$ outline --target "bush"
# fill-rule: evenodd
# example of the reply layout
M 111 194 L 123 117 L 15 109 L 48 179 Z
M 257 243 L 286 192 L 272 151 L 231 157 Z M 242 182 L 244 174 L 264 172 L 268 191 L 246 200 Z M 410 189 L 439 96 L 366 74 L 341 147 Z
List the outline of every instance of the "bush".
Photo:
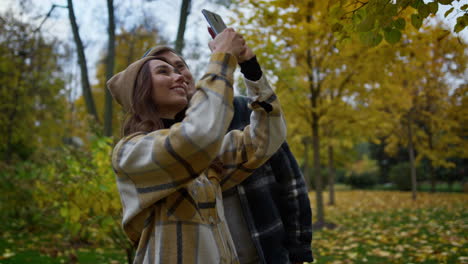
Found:
M 378 178 L 377 174 L 373 172 L 354 173 L 354 172 L 346 178 L 346 182 L 345 183 L 349 185 L 353 188 L 357 188 L 362 189 L 369 188 L 377 184 Z
M 389 175 L 390 181 L 400 190 L 406 191 L 411 190 L 411 170 L 410 163 L 408 162 L 403 162 L 396 165 L 395 165 L 390 168 Z M 418 179 L 422 179 L 421 178 L 423 171 L 421 168 L 417 167 L 417 171 L 416 174 Z
M 0 163 L 0 167 L 6 167 L 0 174 L 4 180 L 0 183 L 0 190 L 4 195 L 0 200 L 0 216 L 4 217 L 13 223 L 19 219 L 24 222 L 18 227 L 25 231 L 35 231 L 41 233 L 45 231 L 51 235 L 50 239 L 58 239 L 55 244 L 59 251 L 66 251 L 75 244 L 83 244 L 112 245 L 117 248 L 128 248 L 132 247 L 120 226 L 121 218 L 121 204 L 111 164 L 112 141 L 108 138 L 94 138 L 89 149 L 64 146 L 56 149 L 47 149 L 41 152 L 30 161 L 7 167 Z M 29 228 L 25 230 L 22 227 Z
M 335 171 L 335 177 L 334 182 L 335 184 L 340 183 L 346 183 L 346 170 L 342 168 L 336 168 Z M 322 186 L 324 190 L 328 188 L 329 182 L 329 172 L 328 168 L 322 168 L 321 170 L 322 182 Z M 309 180 L 310 185 L 311 189 L 315 190 L 315 173 L 313 168 L 309 168 L 310 173 L 307 177 L 304 173 L 305 180 Z
M 39 175 L 37 173 L 37 165 L 28 161 L 21 162 L 18 162 L 13 165 L 2 163 L 0 165 L 0 191 L 3 195 L 0 195 L 0 219 L 12 219 L 8 222 L 13 224 L 10 227 L 18 231 L 32 231 L 37 229 L 37 226 L 44 222 L 41 211 L 38 207 L 37 201 L 34 198 L 34 183 L 37 179 Z

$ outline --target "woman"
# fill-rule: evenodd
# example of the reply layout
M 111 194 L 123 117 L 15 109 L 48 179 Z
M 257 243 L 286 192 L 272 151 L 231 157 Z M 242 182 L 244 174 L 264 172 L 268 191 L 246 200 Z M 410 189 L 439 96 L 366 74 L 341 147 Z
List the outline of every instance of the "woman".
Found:
M 232 97 L 233 73 L 239 57 L 246 52 L 245 41 L 233 29 L 226 29 L 214 39 L 211 45 L 213 51 L 206 74 L 196 85 L 196 91 L 188 104 L 187 91 L 189 83 L 177 68 L 157 56 L 148 56 L 132 64 L 125 70 L 109 80 L 108 86 L 113 96 L 131 116 L 124 125 L 124 136 L 114 148 L 112 159 L 123 207 L 123 227 L 127 235 L 138 246 L 134 263 L 238 263 L 235 249 L 224 216 L 221 195 L 221 191 L 239 183 L 273 154 L 285 139 L 285 125 L 277 99 L 264 77 L 257 82 L 247 83 L 252 102 L 251 124 L 242 131 L 234 130 L 226 134 L 228 126 L 233 116 Z

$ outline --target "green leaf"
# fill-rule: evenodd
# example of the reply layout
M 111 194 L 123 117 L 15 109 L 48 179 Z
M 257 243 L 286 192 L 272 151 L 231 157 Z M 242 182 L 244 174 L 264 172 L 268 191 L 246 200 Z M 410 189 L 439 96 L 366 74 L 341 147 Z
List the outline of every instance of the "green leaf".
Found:
M 419 29 L 422 25 L 422 19 L 420 15 L 418 14 L 412 14 L 411 17 L 411 22 L 413 26 L 417 29 Z
M 341 17 L 344 13 L 344 11 L 339 3 L 337 3 L 332 6 L 331 5 L 329 16 L 335 19 L 340 19 Z
M 62 216 L 64 218 L 68 218 L 69 214 L 68 209 L 65 207 L 61 207 L 59 211 L 60 212 L 60 216 Z
M 385 40 L 390 44 L 394 44 L 399 42 L 401 38 L 402 34 L 401 34 L 400 30 L 396 29 L 391 29 L 390 31 L 386 31 L 384 32 Z
M 354 25 L 355 25 L 359 24 L 362 20 L 362 19 L 361 15 L 357 14 L 353 14 L 355 15 L 352 15 L 352 21 Z
M 444 17 L 447 17 L 454 9 L 454 7 L 452 7 L 452 8 L 445 12 Z
M 410 4 L 411 4 L 412 1 L 410 0 L 397 0 L 397 5 L 401 7 L 405 8 Z
M 374 27 L 375 22 L 375 18 L 373 15 L 369 15 L 364 18 L 364 19 L 357 27 L 357 31 L 360 32 L 366 32 L 371 31 Z
M 80 218 L 81 212 L 79 208 L 75 205 L 71 205 L 69 211 L 69 215 L 71 223 L 72 222 L 78 222 Z
M 331 30 L 332 28 L 332 32 L 341 32 L 343 28 L 343 25 L 339 23 L 335 23 L 334 25 L 333 23 Z
M 397 15 L 398 13 L 398 6 L 395 4 L 388 4 L 385 9 L 385 11 L 384 11 L 386 16 L 389 16 L 393 17 Z
M 428 5 L 427 5 L 423 3 L 424 4 L 419 5 L 418 10 L 419 15 L 423 18 L 426 18 L 430 13 L 430 11 Z
M 376 46 L 381 42 L 383 38 L 381 34 L 380 33 L 372 32 L 364 32 L 360 33 L 360 39 L 362 43 L 366 45 L 371 47 Z
M 461 9 L 462 10 L 467 10 L 468 8 L 468 4 L 466 4 L 462 6 Z
M 415 8 L 413 9 L 418 9 L 420 5 L 423 5 L 424 4 L 423 0 L 414 0 L 410 3 L 411 7 Z
M 468 14 L 464 14 L 464 15 L 457 18 L 457 22 L 454 28 L 454 32 L 458 33 L 459 32 L 463 30 L 468 24 Z
M 429 9 L 430 13 L 435 14 L 437 13 L 438 9 L 438 3 L 436 2 L 431 2 L 427 4 L 427 5 Z
M 439 3 L 443 5 L 449 5 L 454 1 L 452 0 L 438 0 Z
M 400 30 L 404 30 L 406 25 L 406 22 L 404 18 L 399 18 L 393 22 L 395 28 Z

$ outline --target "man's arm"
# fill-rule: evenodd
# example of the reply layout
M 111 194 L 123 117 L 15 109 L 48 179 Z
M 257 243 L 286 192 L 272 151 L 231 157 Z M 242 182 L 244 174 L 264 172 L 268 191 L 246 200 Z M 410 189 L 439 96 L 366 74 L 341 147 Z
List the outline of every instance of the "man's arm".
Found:
M 286 234 L 284 246 L 288 249 L 291 262 L 308 262 L 313 261 L 311 248 L 312 232 L 312 215 L 308 193 L 305 181 L 296 160 L 292 154 L 286 141 L 270 161 L 275 177 L 280 184 L 281 188 L 278 207 L 282 216 Z
M 278 206 L 285 229 L 286 234 L 285 247 L 289 252 L 291 262 L 296 263 L 301 263 L 305 261 L 313 261 L 311 246 L 312 233 L 311 224 L 312 224 L 310 203 L 304 178 L 294 157 L 291 152 L 286 141 L 273 156 L 269 162 L 272 166 L 275 176 L 281 187 L 281 195 Z M 263 74 L 260 66 L 255 56 L 249 47 L 240 57 L 239 62 L 241 72 L 247 80 L 259 80 Z M 236 111 L 235 110 L 233 121 L 229 129 L 239 129 L 240 124 L 244 123 L 243 115 L 244 117 L 248 111 L 246 98 L 236 97 L 234 104 Z

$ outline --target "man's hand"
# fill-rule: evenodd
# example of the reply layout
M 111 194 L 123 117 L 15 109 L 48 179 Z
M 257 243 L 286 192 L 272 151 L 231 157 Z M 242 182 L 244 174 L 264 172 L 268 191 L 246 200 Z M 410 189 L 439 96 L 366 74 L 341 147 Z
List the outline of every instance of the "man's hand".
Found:
M 245 45 L 245 41 L 241 34 L 237 33 L 231 28 L 227 28 L 217 35 L 215 39 L 209 42 L 209 46 L 213 53 L 218 52 L 229 53 L 235 56 L 239 60 L 240 53 L 245 53 L 246 46 Z
M 255 55 L 252 50 L 248 45 L 245 45 L 246 48 L 245 48 L 244 52 L 241 53 L 238 58 L 238 63 L 241 63 L 249 60 L 253 58 Z

